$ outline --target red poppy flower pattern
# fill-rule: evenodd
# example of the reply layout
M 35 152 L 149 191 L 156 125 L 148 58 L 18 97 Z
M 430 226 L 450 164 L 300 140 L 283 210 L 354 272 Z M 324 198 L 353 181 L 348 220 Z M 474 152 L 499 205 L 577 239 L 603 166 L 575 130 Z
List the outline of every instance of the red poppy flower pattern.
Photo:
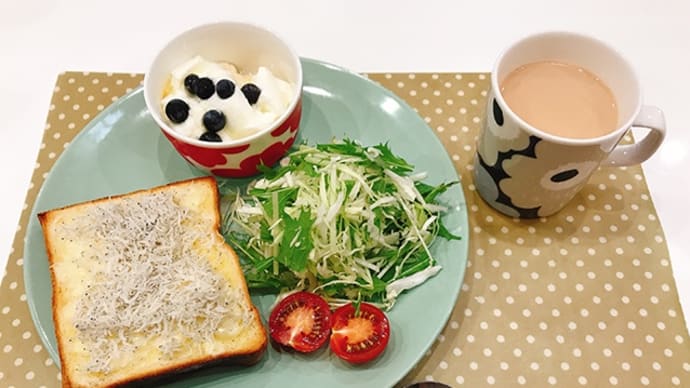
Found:
M 270 137 L 266 136 L 255 139 L 253 143 L 249 143 L 237 146 L 221 148 L 206 148 L 184 142 L 184 140 L 177 139 L 165 132 L 162 132 L 182 156 L 189 162 L 218 176 L 227 177 L 246 177 L 258 174 L 258 165 L 273 166 L 283 157 L 294 143 L 301 119 L 302 107 L 302 100 L 300 99 L 289 117 L 275 129 L 270 132 Z M 257 148 L 262 150 L 257 152 Z
M 294 142 L 296 136 L 293 136 L 285 142 L 276 142 L 265 149 L 259 154 L 250 156 L 242 160 L 239 165 L 239 168 L 225 168 L 211 169 L 211 172 L 215 175 L 227 177 L 245 177 L 255 175 L 259 172 L 257 168 L 259 165 L 272 166 L 278 162 L 283 155 L 285 155 Z

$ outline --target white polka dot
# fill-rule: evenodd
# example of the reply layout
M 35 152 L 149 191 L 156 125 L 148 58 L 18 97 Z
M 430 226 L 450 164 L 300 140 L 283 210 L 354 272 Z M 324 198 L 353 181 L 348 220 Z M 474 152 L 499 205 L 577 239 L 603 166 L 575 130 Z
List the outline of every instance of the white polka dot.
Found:
M 590 344 L 594 342 L 594 337 L 591 335 L 589 334 L 585 336 L 585 341 Z
M 646 342 L 652 344 L 650 343 L 654 343 L 655 340 L 654 336 L 648 334 L 648 335 L 645 336 L 645 340 Z
M 664 351 L 664 355 L 667 357 L 672 357 L 673 355 L 673 351 L 671 349 L 667 348 L 665 348 Z
M 14 366 L 16 366 L 17 367 L 22 365 L 24 361 L 23 358 L 19 357 L 14 360 Z
M 504 336 L 499 334 L 499 335 L 496 336 L 496 341 L 499 343 L 503 343 L 505 342 L 505 338 Z
M 26 331 L 22 334 L 22 338 L 25 340 L 30 338 L 31 336 L 31 332 L 27 331 Z
M 652 363 L 652 368 L 657 371 L 660 371 L 662 369 L 660 364 L 656 361 Z
M 500 362 L 499 366 L 501 370 L 508 370 L 509 368 L 509 364 L 507 362 L 501 361 L 503 362 Z
M 623 362 L 622 364 L 621 362 L 621 369 L 626 370 L 624 371 L 629 371 L 631 369 L 631 365 L 627 362 Z
M 446 370 L 448 367 L 448 363 L 445 361 L 441 361 L 439 364 L 439 368 L 443 370 Z
M 645 376 L 642 376 L 640 379 L 641 384 L 645 386 L 648 386 L 650 382 L 649 378 Z
M 462 376 L 456 376 L 456 379 L 455 379 L 457 383 L 462 385 L 463 383 L 464 385 L 464 377 Z
M 478 368 L 478 364 L 476 362 L 472 361 L 469 365 L 470 369 L 475 370 L 479 369 Z
M 37 344 L 33 347 L 33 351 L 34 353 L 38 353 L 42 350 L 42 346 Z
M 600 367 L 598 363 L 597 362 L 593 362 L 590 364 L 590 368 L 595 371 L 599 370 Z
M 540 367 L 538 363 L 536 362 L 532 362 L 530 365 L 530 367 L 531 369 L 537 371 L 535 370 L 539 370 Z
M 549 348 L 545 348 L 543 351 L 544 356 L 547 357 L 547 358 L 552 356 L 552 352 Z
M 25 379 L 30 381 L 34 379 L 35 375 L 33 371 L 30 371 L 25 374 Z
M 642 357 L 643 353 L 641 349 L 637 348 L 636 347 L 633 351 L 633 353 L 637 358 Z
M 680 384 L 680 379 L 676 376 L 672 376 L 671 381 L 674 385 L 679 386 Z
M 525 385 L 527 381 L 525 377 L 521 375 L 517 377 L 517 380 L 518 384 L 523 385 Z
M 602 351 L 603 355 L 606 357 L 610 357 L 612 356 L 612 352 L 611 349 L 607 348 L 604 348 Z
M 521 357 L 522 353 L 522 352 L 520 348 L 517 348 L 513 349 L 513 355 L 516 357 Z
M 6 353 L 10 353 L 12 350 L 12 346 L 8 344 L 3 347 L 3 352 Z
M 612 385 L 616 385 L 618 384 L 618 380 L 617 377 L 613 376 L 612 375 L 609 379 L 609 383 Z

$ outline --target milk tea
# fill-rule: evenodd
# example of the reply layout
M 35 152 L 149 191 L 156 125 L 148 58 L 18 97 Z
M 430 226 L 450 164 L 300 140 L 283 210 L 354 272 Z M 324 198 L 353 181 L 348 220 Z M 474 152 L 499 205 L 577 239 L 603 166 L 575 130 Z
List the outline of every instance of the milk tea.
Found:
M 500 84 L 501 93 L 506 103 L 515 114 L 537 129 L 560 137 L 582 139 L 599 137 L 614 131 L 618 126 L 618 112 L 615 98 L 612 92 L 595 74 L 579 66 L 560 62 L 545 61 L 526 64 L 512 71 Z

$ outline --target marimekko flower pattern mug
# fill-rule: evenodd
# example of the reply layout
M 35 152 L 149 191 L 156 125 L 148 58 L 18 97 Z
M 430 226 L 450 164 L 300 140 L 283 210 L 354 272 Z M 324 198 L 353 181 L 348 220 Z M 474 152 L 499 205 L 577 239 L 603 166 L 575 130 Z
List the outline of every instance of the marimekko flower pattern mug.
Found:
M 604 43 L 587 36 L 565 32 L 548 32 L 529 36 L 511 45 L 499 56 L 491 75 L 491 88 L 488 96 L 485 123 L 478 140 L 474 169 L 475 186 L 481 197 L 496 210 L 513 217 L 530 218 L 549 216 L 559 211 L 581 190 L 592 173 L 600 166 L 623 166 L 641 163 L 651 157 L 661 144 L 665 135 L 665 120 L 662 111 L 656 107 L 643 105 L 639 83 L 630 64 L 616 51 Z M 543 61 L 556 61 L 580 66 L 599 76 L 612 92 L 618 108 L 618 127 L 604 136 L 580 139 L 560 137 L 534 127 L 513 112 L 501 94 L 500 83 L 510 72 L 523 65 Z M 648 128 L 649 132 L 639 141 L 632 144 L 618 144 L 632 127 Z

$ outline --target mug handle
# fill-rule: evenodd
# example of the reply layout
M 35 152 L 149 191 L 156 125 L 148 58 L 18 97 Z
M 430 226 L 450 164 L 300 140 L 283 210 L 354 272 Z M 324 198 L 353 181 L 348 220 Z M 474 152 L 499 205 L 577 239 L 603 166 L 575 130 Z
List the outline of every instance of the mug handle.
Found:
M 654 154 L 661 144 L 665 136 L 666 130 L 665 118 L 663 113 L 659 108 L 652 106 L 644 105 L 633 122 L 632 127 L 642 127 L 650 130 L 642 140 L 629 145 L 617 145 L 615 148 L 602 163 L 603 166 L 627 166 L 642 163 Z

